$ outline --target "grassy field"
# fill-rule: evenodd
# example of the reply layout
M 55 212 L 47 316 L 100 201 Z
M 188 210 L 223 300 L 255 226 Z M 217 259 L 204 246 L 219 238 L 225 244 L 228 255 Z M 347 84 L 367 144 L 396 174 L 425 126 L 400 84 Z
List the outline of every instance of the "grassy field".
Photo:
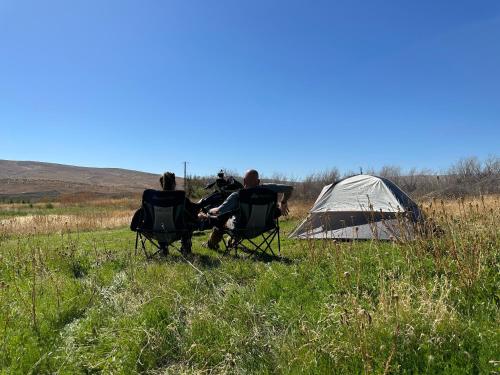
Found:
M 405 244 L 371 241 L 367 242 L 299 241 L 286 239 L 308 205 L 296 205 L 290 218 L 282 222 L 282 261 L 220 255 L 202 247 L 207 235 L 194 237 L 193 255 L 186 260 L 175 252 L 165 259 L 146 261 L 141 253 L 134 255 L 134 234 L 125 228 L 136 202 L 93 202 L 76 205 L 0 205 L 0 373 L 10 374 L 41 373 L 81 374 L 96 373 L 277 373 L 500 373 L 500 236 L 500 202 L 498 196 L 466 200 L 422 202 L 425 209 L 444 231 L 444 236 L 421 239 Z

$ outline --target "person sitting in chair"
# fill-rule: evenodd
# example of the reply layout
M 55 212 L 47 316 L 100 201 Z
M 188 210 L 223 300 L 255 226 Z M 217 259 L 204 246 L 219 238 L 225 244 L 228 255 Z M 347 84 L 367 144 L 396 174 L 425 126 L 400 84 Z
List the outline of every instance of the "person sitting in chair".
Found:
M 230 195 L 220 206 L 213 208 L 208 211 L 209 215 L 218 217 L 215 219 L 210 219 L 208 215 L 201 213 L 197 216 L 202 220 L 209 220 L 210 224 L 213 225 L 213 230 L 206 246 L 211 249 L 218 249 L 220 240 L 222 240 L 224 227 L 230 225 L 230 220 L 239 207 L 239 198 L 238 191 Z M 280 211 L 277 215 L 277 217 L 281 215 L 287 216 L 289 212 L 288 206 L 288 202 L 293 190 L 293 186 L 281 184 L 274 184 L 270 183 L 266 184 L 261 184 L 258 172 L 253 169 L 246 171 L 244 178 L 244 188 L 252 188 L 261 187 L 269 189 L 279 194 L 282 194 L 282 198 L 280 202 Z
M 186 197 L 185 200 L 185 212 L 186 222 L 192 226 L 193 228 L 196 227 L 198 222 L 197 217 L 199 210 L 197 206 Z M 160 184 L 163 191 L 173 191 L 176 187 L 176 183 L 175 174 L 171 172 L 165 172 L 160 178 Z M 193 232 L 191 230 L 190 232 L 183 234 L 181 238 L 181 250 L 183 254 L 191 253 L 192 243 L 192 236 Z

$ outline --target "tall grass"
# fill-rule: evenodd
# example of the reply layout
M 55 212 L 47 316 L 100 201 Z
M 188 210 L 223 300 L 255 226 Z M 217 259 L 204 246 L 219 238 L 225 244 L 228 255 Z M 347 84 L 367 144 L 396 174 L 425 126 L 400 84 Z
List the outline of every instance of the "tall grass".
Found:
M 126 229 L 104 230 L 98 222 L 84 230 L 80 226 L 54 232 L 38 231 L 25 232 L 11 229 L 0 236 L 0 367 L 4 373 L 221 373 L 492 373 L 500 371 L 499 291 L 500 245 L 499 232 L 500 202 L 498 197 L 480 197 L 473 199 L 424 201 L 423 208 L 441 229 L 442 234 L 423 237 L 405 244 L 371 241 L 338 242 L 330 241 L 297 241 L 286 238 L 306 209 L 305 205 L 282 223 L 284 260 L 270 262 L 244 257 L 224 256 L 200 247 L 206 237 L 195 237 L 194 252 L 188 263 L 175 254 L 160 260 L 146 261 L 142 255 L 133 256 L 134 236 Z

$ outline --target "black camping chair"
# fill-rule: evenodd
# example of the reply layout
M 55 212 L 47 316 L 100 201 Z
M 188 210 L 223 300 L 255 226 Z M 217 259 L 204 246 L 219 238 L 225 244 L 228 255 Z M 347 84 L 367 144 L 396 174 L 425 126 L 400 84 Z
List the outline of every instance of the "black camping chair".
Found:
M 137 254 L 137 250 L 139 241 L 147 259 L 151 258 L 159 253 L 168 254 L 168 247 L 175 242 L 181 239 L 183 235 L 189 235 L 194 229 L 189 225 L 186 217 L 185 204 L 185 191 L 160 191 L 148 189 L 144 191 L 142 199 L 142 207 L 139 213 L 139 217 L 134 216 L 131 226 L 131 230 L 136 231 L 135 253 Z M 148 254 L 146 247 L 147 240 L 158 250 L 151 254 Z
M 281 213 L 277 205 L 277 193 L 269 189 L 259 187 L 240 190 L 239 195 L 240 208 L 236 213 L 233 228 L 225 228 L 223 232 L 230 237 L 229 240 L 223 239 L 226 252 L 229 253 L 233 248 L 235 252 L 239 249 L 256 254 L 260 252 L 265 255 L 268 250 L 275 258 L 276 256 L 271 246 L 274 239 L 277 238 L 278 246 L 278 253 L 281 257 L 279 217 Z

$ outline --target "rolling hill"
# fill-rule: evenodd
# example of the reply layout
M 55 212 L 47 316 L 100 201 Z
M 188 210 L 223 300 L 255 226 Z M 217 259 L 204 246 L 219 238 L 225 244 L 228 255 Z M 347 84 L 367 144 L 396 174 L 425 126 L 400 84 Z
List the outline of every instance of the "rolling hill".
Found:
M 159 188 L 159 175 L 137 171 L 115 168 L 103 168 L 83 167 L 50 163 L 30 161 L 22 161 L 0 160 L 0 199 L 18 199 L 37 200 L 45 198 L 54 198 L 65 195 L 82 194 L 101 196 L 126 196 L 140 193 L 147 188 Z M 177 180 L 178 185 L 182 187 L 182 179 Z

